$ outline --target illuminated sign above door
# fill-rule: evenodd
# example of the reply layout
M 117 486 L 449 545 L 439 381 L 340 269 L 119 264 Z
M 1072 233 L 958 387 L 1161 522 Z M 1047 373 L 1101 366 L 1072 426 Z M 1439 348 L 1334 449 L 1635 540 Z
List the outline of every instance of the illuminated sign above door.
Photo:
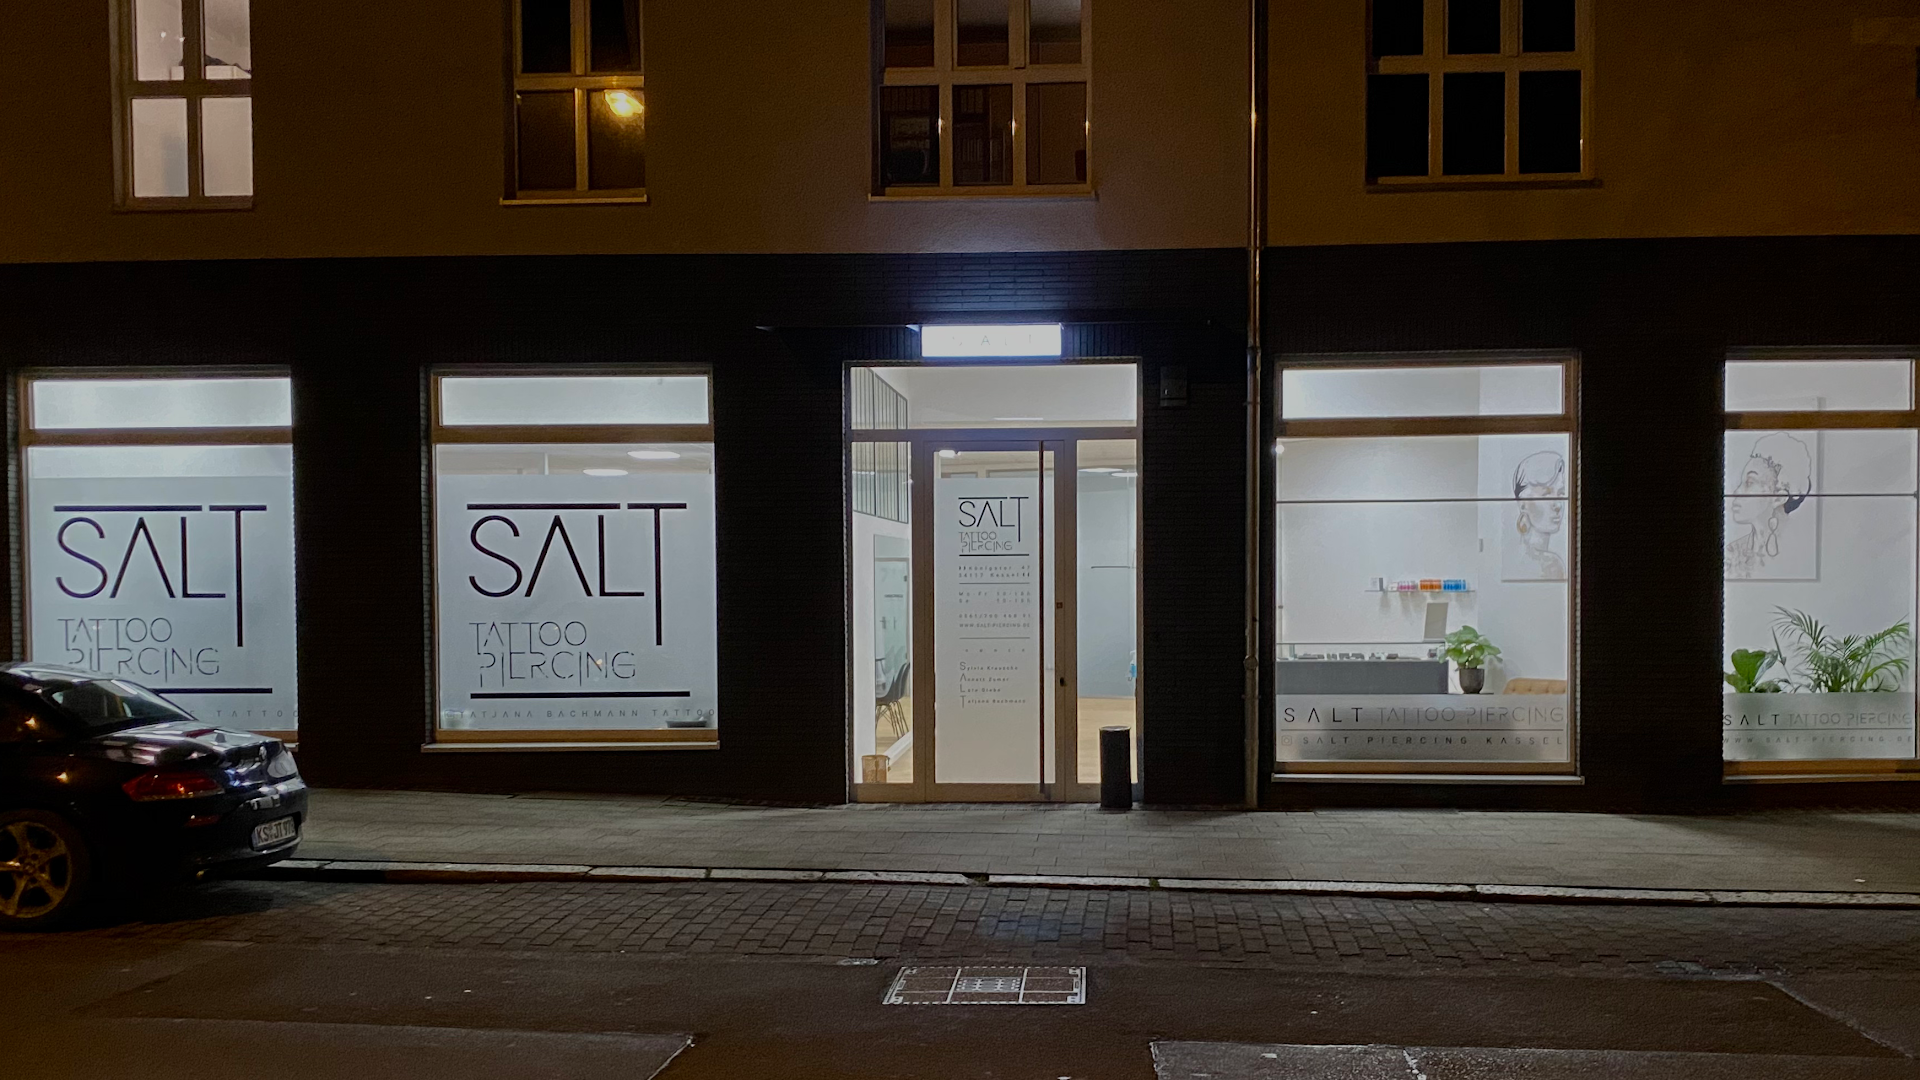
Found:
M 993 357 L 1024 358 L 1059 358 L 1062 354 L 1062 329 L 1060 324 L 991 324 L 987 325 L 926 325 L 921 328 L 922 358 L 970 358 Z

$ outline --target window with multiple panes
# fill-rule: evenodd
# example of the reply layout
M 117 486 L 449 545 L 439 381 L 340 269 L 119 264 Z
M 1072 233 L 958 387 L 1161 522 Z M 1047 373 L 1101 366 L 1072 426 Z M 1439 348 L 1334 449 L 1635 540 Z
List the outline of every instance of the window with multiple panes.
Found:
M 514 0 L 513 96 L 509 140 L 507 195 L 510 201 L 591 200 L 643 200 L 646 194 L 645 125 L 641 0 Z
M 432 443 L 438 743 L 714 745 L 718 738 L 714 432 L 708 374 L 701 370 L 562 369 L 550 365 L 534 369 L 462 370 L 434 375 Z
M 285 375 L 196 369 L 97 370 L 22 374 L 17 385 L 24 485 L 23 516 L 26 656 L 139 683 L 210 724 L 293 737 L 298 725 L 291 379 Z
M 880 7 L 881 71 L 876 112 L 875 191 L 884 194 L 989 194 L 1086 189 L 1089 185 L 1089 20 L 1086 0 L 884 0 Z
M 1547 356 L 1444 356 L 1432 357 L 1298 357 L 1282 360 L 1274 457 L 1274 764 L 1276 774 L 1387 773 L 1571 773 L 1575 764 L 1574 660 L 1578 509 L 1577 377 L 1572 360 Z
M 1586 146 L 1592 75 L 1591 0 L 1371 0 L 1365 175 L 1373 183 L 1580 179 L 1591 176 L 1591 158 Z
M 114 8 L 114 50 L 117 190 L 120 206 L 143 208 L 247 208 L 254 190 L 251 86 L 250 0 L 118 0 Z

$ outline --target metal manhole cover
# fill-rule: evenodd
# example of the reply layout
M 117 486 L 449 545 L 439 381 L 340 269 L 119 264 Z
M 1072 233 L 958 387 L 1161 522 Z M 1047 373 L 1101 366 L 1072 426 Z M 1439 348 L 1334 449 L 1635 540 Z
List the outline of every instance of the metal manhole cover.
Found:
M 1086 999 L 1085 967 L 1029 967 L 944 966 L 903 968 L 888 989 L 882 1004 L 903 1005 L 1011 1004 L 1015 1005 L 1084 1004 Z

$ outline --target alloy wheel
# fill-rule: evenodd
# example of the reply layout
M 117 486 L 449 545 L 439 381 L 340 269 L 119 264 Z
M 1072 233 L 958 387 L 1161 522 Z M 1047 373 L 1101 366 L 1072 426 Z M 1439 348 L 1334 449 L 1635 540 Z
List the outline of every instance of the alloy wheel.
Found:
M 52 829 L 36 821 L 14 821 L 0 829 L 0 915 L 18 919 L 31 919 L 46 915 L 61 906 L 73 885 L 73 857 L 64 839 Z

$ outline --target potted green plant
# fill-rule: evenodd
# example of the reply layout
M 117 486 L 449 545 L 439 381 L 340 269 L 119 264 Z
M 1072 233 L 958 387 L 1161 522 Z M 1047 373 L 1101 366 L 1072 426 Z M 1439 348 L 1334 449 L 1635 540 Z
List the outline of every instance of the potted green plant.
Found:
M 1732 670 L 1722 674 L 1724 681 L 1737 693 L 1745 694 L 1766 693 L 1781 693 L 1783 688 L 1779 681 L 1762 678 L 1780 661 L 1780 653 L 1770 650 L 1735 649 L 1730 658 Z
M 1486 661 L 1500 655 L 1501 650 L 1471 625 L 1465 625 L 1445 636 L 1445 655 L 1456 664 L 1462 693 L 1477 694 L 1484 688 Z
M 1904 620 L 1873 634 L 1836 636 L 1805 612 L 1776 607 L 1776 642 L 1784 635 L 1787 643 L 1777 651 L 1783 656 L 1792 653 L 1789 681 L 1794 690 L 1810 693 L 1898 692 L 1911 665 L 1912 635 L 1909 623 Z

